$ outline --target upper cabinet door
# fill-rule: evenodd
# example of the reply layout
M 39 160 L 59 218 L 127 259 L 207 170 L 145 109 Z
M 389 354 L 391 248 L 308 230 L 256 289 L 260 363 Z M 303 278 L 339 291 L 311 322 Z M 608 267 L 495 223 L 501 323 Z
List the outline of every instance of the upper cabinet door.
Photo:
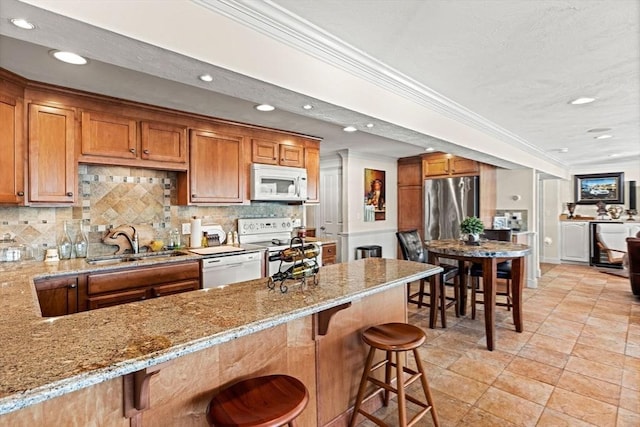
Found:
M 237 135 L 215 131 L 192 130 L 190 134 L 190 203 L 239 203 L 243 202 L 244 186 L 244 177 L 242 165 L 244 137 Z
M 129 159 L 134 159 L 138 157 L 137 150 L 137 140 L 136 121 L 131 119 L 106 113 L 90 112 L 84 111 L 82 114 L 82 155 L 88 155 Z
M 423 160 L 423 169 L 425 177 L 446 176 L 450 174 L 449 165 L 449 159 L 447 155 L 431 155 Z
M 30 202 L 56 203 L 73 203 L 75 199 L 77 168 L 74 149 L 75 145 L 75 112 L 70 109 L 33 104 L 29 104 L 29 183 L 30 187 L 29 198 Z
M 320 202 L 320 157 L 319 148 L 306 147 L 305 152 L 305 167 L 307 171 L 307 198 L 308 202 Z
M 279 163 L 279 147 L 278 149 L 279 144 L 277 142 L 258 139 L 252 139 L 252 162 L 256 163 L 278 165 Z
M 187 163 L 186 127 L 182 126 L 153 122 L 141 122 L 141 159 L 164 162 Z
M 295 145 L 284 144 L 280 144 L 279 150 L 280 156 L 280 160 L 279 164 L 283 166 L 294 167 L 298 167 L 303 168 L 305 164 L 304 153 L 304 147 Z
M 475 173 L 479 172 L 479 165 L 477 161 L 460 157 L 453 156 L 450 160 L 450 170 L 451 174 L 464 174 Z
M 25 158 L 24 149 L 24 139 L 22 135 L 22 131 L 23 103 L 21 99 L 0 95 L 0 146 L 2 150 L 2 154 L 0 157 L 0 203 L 13 204 L 20 204 L 24 203 L 25 186 L 24 175 Z

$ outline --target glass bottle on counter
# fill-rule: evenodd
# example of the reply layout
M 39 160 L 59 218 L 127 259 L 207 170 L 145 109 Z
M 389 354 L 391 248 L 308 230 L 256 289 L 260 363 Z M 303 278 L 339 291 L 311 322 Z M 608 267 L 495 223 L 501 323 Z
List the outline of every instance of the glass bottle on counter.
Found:
M 59 254 L 60 259 L 70 259 L 72 254 L 73 246 L 71 239 L 68 233 L 68 223 L 66 220 L 63 224 L 63 232 L 58 244 Z
M 316 243 L 312 243 L 301 247 L 300 246 L 287 248 L 269 257 L 269 261 L 274 261 L 281 260 L 284 262 L 291 262 L 308 258 L 312 258 L 317 257 L 320 253 L 320 248 Z
M 318 273 L 319 267 L 316 261 L 307 259 L 304 262 L 295 264 L 285 271 L 283 272 L 277 272 L 271 277 L 275 281 L 283 281 L 286 279 L 300 279 L 312 276 Z
M 80 221 L 79 228 L 75 238 L 74 245 L 75 250 L 77 258 L 86 258 L 88 249 L 88 239 L 84 231 L 82 221 Z

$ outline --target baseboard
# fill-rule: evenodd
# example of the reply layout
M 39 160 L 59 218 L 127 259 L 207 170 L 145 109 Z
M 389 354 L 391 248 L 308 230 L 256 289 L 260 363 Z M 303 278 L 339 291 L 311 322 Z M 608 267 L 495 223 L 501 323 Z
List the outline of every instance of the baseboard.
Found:
M 557 264 L 561 264 L 561 260 L 559 258 L 553 257 L 554 258 L 548 257 L 543 257 L 541 261 L 542 263 Z

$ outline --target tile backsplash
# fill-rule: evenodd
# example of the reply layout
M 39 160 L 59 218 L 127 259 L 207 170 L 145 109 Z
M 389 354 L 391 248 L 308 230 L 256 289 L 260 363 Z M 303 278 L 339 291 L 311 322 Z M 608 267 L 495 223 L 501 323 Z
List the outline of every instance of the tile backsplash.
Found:
M 238 218 L 277 216 L 302 217 L 302 206 L 283 203 L 253 202 L 249 205 L 205 207 L 201 206 L 176 206 L 176 172 L 108 166 L 79 165 L 79 203 L 73 207 L 0 207 L 0 236 L 10 232 L 18 244 L 28 244 L 40 249 L 55 246 L 63 234 L 63 222 L 67 221 L 72 241 L 81 224 L 87 233 L 89 241 L 89 256 L 113 254 L 117 247 L 102 244 L 101 239 L 107 230 L 122 224 L 144 224 L 152 227 L 158 239 L 168 240 L 169 231 L 173 228 L 180 230 L 180 225 L 194 216 L 202 217 L 205 224 L 220 224 L 225 231 L 235 230 Z

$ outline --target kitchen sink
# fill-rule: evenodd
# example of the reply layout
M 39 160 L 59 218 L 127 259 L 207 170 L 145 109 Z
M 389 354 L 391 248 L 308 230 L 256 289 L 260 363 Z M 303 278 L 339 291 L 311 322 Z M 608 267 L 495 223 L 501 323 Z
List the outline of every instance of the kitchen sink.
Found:
M 175 251 L 157 251 L 159 252 L 154 252 L 138 254 L 130 254 L 119 256 L 105 256 L 101 257 L 87 258 L 86 263 L 93 265 L 106 265 L 123 263 L 164 258 L 170 258 L 189 255 L 187 253 Z

